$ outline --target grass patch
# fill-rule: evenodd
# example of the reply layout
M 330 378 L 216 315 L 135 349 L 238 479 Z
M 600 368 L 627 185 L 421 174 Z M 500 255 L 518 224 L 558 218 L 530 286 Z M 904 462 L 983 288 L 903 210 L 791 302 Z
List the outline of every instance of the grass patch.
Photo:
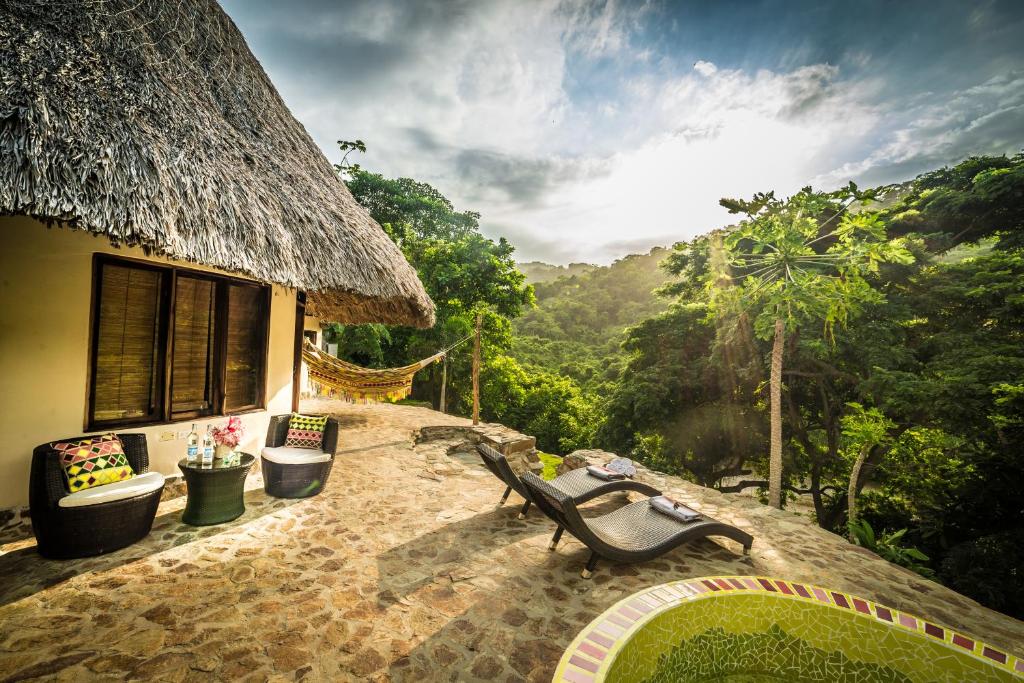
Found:
M 417 406 L 415 407 L 433 408 L 433 404 L 429 401 L 427 401 L 409 398 L 405 398 L 393 402 L 394 404 L 398 405 Z
M 561 463 L 562 457 L 538 451 L 538 455 L 544 466 L 544 468 L 541 475 L 544 480 L 550 480 L 556 477 L 556 468 Z

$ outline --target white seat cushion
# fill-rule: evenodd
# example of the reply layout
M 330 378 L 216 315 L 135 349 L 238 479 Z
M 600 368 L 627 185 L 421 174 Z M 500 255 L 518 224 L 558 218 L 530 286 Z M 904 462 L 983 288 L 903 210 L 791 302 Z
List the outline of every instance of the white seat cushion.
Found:
M 279 464 L 308 464 L 325 462 L 331 460 L 331 455 L 320 451 L 316 449 L 280 446 L 281 447 L 264 447 L 262 451 L 263 457 L 272 462 Z
M 157 472 L 147 472 L 126 480 L 85 489 L 70 494 L 57 501 L 60 507 L 75 507 L 92 505 L 130 498 L 157 490 L 164 484 L 164 476 Z

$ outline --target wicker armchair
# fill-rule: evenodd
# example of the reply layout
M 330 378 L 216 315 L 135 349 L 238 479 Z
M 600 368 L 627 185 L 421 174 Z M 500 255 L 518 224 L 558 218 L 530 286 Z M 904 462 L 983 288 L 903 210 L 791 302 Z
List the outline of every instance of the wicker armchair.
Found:
M 132 544 L 149 534 L 160 502 L 163 486 L 151 491 L 125 499 L 76 507 L 61 507 L 58 502 L 70 493 L 59 455 L 48 443 L 34 448 L 30 478 L 30 509 L 32 525 L 39 553 L 45 557 L 53 559 L 67 559 L 92 556 L 110 552 Z M 146 435 L 125 433 L 117 435 L 122 442 L 127 459 L 136 474 L 148 472 L 149 464 Z
M 304 498 L 314 496 L 320 493 L 326 484 L 332 468 L 339 435 L 339 424 L 336 418 L 329 417 L 326 424 L 323 438 L 322 451 L 330 457 L 321 462 L 300 463 L 286 463 L 274 462 L 261 454 L 261 466 L 263 475 L 265 492 L 269 495 L 281 498 Z M 266 446 L 275 448 L 284 446 L 288 429 L 290 414 L 271 417 L 266 440 Z

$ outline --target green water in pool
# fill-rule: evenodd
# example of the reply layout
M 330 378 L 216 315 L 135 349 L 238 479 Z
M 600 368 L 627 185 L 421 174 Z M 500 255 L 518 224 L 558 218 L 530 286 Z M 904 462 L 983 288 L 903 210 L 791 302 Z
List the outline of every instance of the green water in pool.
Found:
M 744 673 L 740 674 L 733 674 L 710 679 L 705 679 L 706 683 L 777 683 L 781 681 L 786 681 L 787 679 L 773 675 L 763 674 L 751 674 Z
M 835 681 L 873 681 L 897 683 L 909 683 L 909 678 L 891 667 L 851 660 L 843 652 L 822 650 L 788 633 L 775 623 L 764 632 L 735 634 L 715 627 L 680 643 L 659 657 L 658 668 L 646 683 L 776 683 L 783 681 L 794 683 L 825 683 Z
M 781 681 L 787 681 L 788 679 L 772 675 L 764 674 L 751 674 L 744 673 L 740 674 L 734 674 L 711 678 L 702 679 L 704 683 L 778 683 Z

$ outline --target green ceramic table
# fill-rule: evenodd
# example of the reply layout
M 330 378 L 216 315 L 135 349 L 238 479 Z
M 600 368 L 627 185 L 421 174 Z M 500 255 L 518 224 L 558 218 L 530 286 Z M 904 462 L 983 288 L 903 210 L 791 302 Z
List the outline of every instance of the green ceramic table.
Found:
M 188 463 L 187 459 L 179 460 L 178 467 L 182 471 L 187 487 L 187 501 L 182 516 L 182 521 L 191 525 L 199 526 L 223 523 L 239 517 L 244 511 L 244 483 L 247 475 L 255 460 L 253 454 L 241 453 L 233 459 L 215 459 L 211 465 L 203 465 L 199 463 Z

